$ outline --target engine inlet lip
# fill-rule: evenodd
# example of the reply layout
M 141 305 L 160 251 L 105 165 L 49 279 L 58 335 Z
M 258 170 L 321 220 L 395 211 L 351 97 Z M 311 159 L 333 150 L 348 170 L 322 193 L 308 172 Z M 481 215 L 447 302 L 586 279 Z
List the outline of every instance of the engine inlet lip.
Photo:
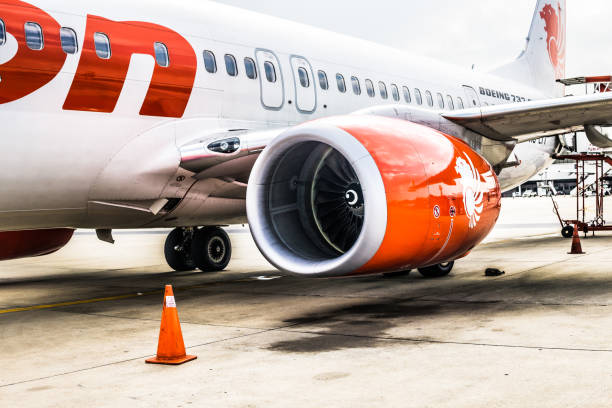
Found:
M 334 126 L 323 124 L 310 123 L 290 129 L 281 134 L 271 142 L 258 159 L 251 173 L 247 193 L 247 214 L 252 234 L 256 244 L 266 259 L 277 268 L 285 273 L 318 277 L 330 277 L 347 275 L 359 269 L 375 256 L 382 244 L 386 232 L 387 222 L 387 207 L 386 194 L 383 179 L 373 158 L 364 146 L 349 132 Z M 265 210 L 267 200 L 268 186 L 266 180 L 270 180 L 275 168 L 275 164 L 286 152 L 297 144 L 306 142 L 317 142 L 327 144 L 344 156 L 354 169 L 361 184 L 364 204 L 366 209 L 361 234 L 351 249 L 342 256 L 327 260 L 309 260 L 299 257 L 282 243 L 276 233 L 268 215 Z

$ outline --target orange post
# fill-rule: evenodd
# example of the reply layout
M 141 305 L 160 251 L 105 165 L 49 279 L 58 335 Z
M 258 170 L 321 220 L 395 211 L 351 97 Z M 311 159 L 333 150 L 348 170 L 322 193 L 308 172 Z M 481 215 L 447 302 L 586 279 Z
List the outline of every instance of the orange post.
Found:
M 156 364 L 177 365 L 196 359 L 196 356 L 186 355 L 186 353 L 175 300 L 172 287 L 171 285 L 166 285 L 163 303 L 163 307 L 157 353 L 156 357 L 146 360 L 146 363 Z
M 575 223 L 574 228 L 571 250 L 568 254 L 573 254 L 575 255 L 580 254 L 584 254 L 586 253 L 582 251 L 580 239 L 578 229 L 578 225 L 576 224 Z

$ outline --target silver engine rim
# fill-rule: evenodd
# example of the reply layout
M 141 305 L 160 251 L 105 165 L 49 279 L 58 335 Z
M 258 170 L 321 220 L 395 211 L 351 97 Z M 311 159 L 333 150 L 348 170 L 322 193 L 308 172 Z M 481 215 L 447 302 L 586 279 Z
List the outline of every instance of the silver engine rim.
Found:
M 387 220 L 387 203 L 384 183 L 374 159 L 363 145 L 349 133 L 334 126 L 322 124 L 306 124 L 288 130 L 273 140 L 259 158 L 251 173 L 247 195 L 247 214 L 254 241 L 266 259 L 279 270 L 293 274 L 324 277 L 346 275 L 359 269 L 374 257 L 382 243 L 386 232 Z M 274 165 L 290 149 L 297 144 L 304 142 L 317 142 L 327 144 L 344 156 L 353 168 L 361 184 L 364 203 L 366 209 L 361 234 L 351 249 L 337 258 L 322 260 L 309 260 L 298 256 L 284 245 L 269 221 L 269 217 L 266 213 L 268 187 L 267 182 L 274 171 Z

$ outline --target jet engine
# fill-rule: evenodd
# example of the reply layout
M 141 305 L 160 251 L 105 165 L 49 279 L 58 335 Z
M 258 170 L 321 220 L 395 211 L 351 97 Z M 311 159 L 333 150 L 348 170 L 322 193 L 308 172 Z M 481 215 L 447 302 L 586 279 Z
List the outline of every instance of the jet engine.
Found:
M 253 237 L 262 254 L 277 268 L 288 273 L 320 277 L 346 276 L 405 270 L 440 264 L 462 258 L 487 236 L 497 221 L 501 206 L 501 194 L 497 177 L 488 162 L 462 141 L 429 128 L 406 121 L 375 116 L 354 115 L 314 121 L 289 129 L 272 141 L 258 159 L 251 173 L 247 195 L 247 214 Z
M 0 232 L 0 261 L 14 259 L 47 255 L 57 251 L 62 248 L 69 242 L 73 235 L 74 229 L 48 229 L 46 230 L 36 230 L 18 231 Z

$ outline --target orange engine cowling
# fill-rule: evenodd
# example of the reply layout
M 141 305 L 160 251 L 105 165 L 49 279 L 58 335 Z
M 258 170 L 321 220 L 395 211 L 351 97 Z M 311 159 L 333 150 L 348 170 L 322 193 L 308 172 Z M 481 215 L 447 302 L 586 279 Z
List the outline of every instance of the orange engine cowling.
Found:
M 56 252 L 67 244 L 73 236 L 74 229 L 48 229 L 46 230 L 30 230 L 18 231 L 0 232 L 0 261 L 46 255 Z
M 258 160 L 251 174 L 247 196 L 247 214 L 254 239 L 264 256 L 275 266 L 284 272 L 313 276 L 344 276 L 412 269 L 443 263 L 463 257 L 487 236 L 497 221 L 501 206 L 501 194 L 496 175 L 488 162 L 462 141 L 427 127 L 404 121 L 380 117 L 354 115 L 313 121 L 288 130 L 271 142 Z

